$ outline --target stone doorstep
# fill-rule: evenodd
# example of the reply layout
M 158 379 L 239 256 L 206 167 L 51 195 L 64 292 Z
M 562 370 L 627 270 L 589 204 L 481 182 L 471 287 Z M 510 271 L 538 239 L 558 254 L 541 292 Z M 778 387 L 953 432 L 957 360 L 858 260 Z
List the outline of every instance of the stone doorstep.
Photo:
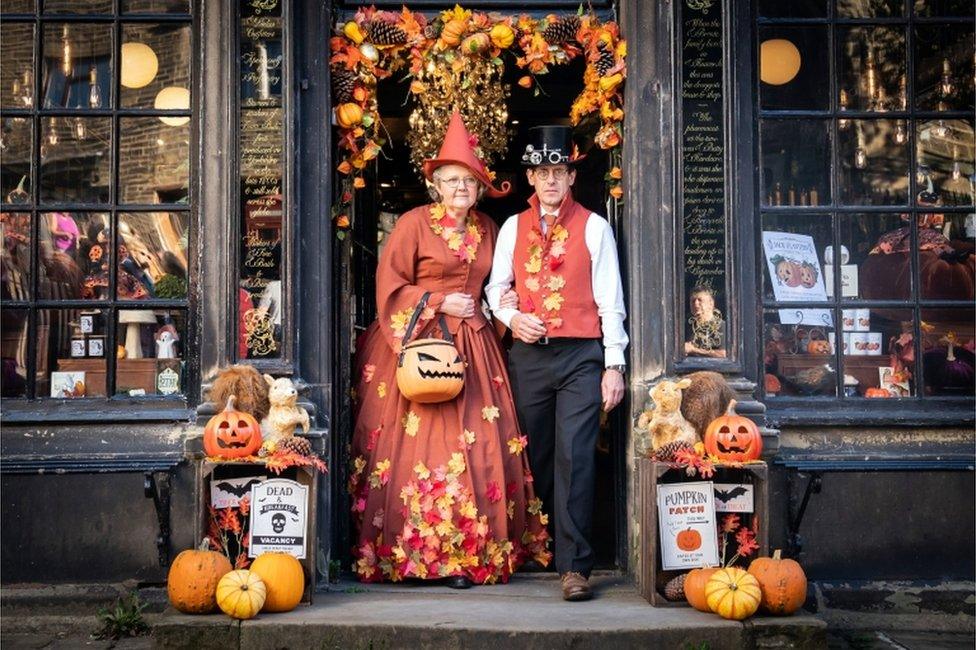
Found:
M 135 581 L 121 583 L 41 585 L 42 584 L 21 584 L 3 585 L 0 591 L 0 616 L 7 617 L 32 616 L 94 616 L 99 608 L 107 608 L 114 605 L 117 600 L 135 591 L 141 601 L 147 604 L 144 613 L 159 613 L 165 610 L 168 604 L 165 586 L 141 586 Z
M 615 575 L 594 575 L 595 600 L 582 603 L 562 602 L 558 578 L 551 576 L 517 576 L 507 585 L 478 586 L 463 592 L 432 585 L 364 585 L 343 581 L 332 591 L 316 594 L 314 603 L 283 614 L 263 614 L 249 621 L 235 622 L 223 615 L 187 616 L 168 609 L 154 626 L 154 640 L 158 648 L 385 648 L 448 648 L 469 649 L 589 647 L 634 648 L 664 647 L 721 649 L 758 647 L 825 648 L 826 624 L 807 613 L 787 618 L 756 617 L 744 623 L 729 621 L 685 607 L 652 608 L 638 593 L 626 577 Z

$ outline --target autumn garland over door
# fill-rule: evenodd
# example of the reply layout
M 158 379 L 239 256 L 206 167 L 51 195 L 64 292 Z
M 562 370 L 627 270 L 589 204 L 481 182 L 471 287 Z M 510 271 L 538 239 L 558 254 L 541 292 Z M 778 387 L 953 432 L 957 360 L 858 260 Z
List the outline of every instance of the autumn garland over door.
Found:
M 397 73 L 412 79 L 409 92 L 416 107 L 410 119 L 412 159 L 416 166 L 436 152 L 454 108 L 460 110 L 468 128 L 478 138 L 479 155 L 490 163 L 509 146 L 506 101 L 509 90 L 499 81 L 507 61 L 525 72 L 517 85 L 540 96 L 539 77 L 546 74 L 552 66 L 565 64 L 582 55 L 587 60 L 580 94 L 573 103 L 569 118 L 574 126 L 592 133 L 595 145 L 610 152 L 610 169 L 606 179 L 610 196 L 619 201 L 622 196 L 621 152 L 626 43 L 620 36 L 618 24 L 589 14 L 550 15 L 541 19 L 527 15 L 507 16 L 471 11 L 458 6 L 431 17 L 404 8 L 399 13 L 368 8 L 357 11 L 352 20 L 338 25 L 329 43 L 335 120 L 341 152 L 338 170 L 344 177 L 339 198 L 331 212 L 339 239 L 349 230 L 353 192 L 366 186 L 363 171 L 378 154 L 386 143 L 377 100 L 376 83 Z

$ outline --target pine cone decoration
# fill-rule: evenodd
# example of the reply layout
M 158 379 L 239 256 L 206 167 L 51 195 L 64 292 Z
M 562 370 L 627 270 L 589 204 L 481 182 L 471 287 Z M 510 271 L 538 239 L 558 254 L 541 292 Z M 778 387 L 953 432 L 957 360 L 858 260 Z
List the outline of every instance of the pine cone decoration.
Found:
M 595 64 L 595 67 L 600 77 L 606 76 L 608 72 L 614 65 L 615 59 L 613 54 L 605 43 L 601 42 L 597 45 L 599 52 L 599 57 Z
M 580 27 L 581 23 L 580 18 L 574 15 L 558 19 L 549 25 L 543 30 L 542 35 L 545 41 L 551 45 L 558 45 L 571 40 L 575 40 L 576 34 Z
M 439 35 L 441 30 L 439 24 L 436 22 L 431 22 L 425 26 L 423 31 L 424 37 L 431 40 L 436 39 Z
M 664 590 L 665 598 L 670 601 L 681 601 L 685 600 L 684 585 L 687 574 L 682 574 L 666 582 Z
M 665 462 L 670 462 L 674 461 L 678 452 L 684 449 L 692 450 L 695 448 L 686 442 L 682 441 L 678 441 L 669 443 L 654 451 L 653 456 L 657 460 Z
M 331 69 L 331 76 L 334 99 L 334 103 L 338 104 L 350 101 L 355 84 L 356 78 L 356 74 L 342 66 L 333 66 Z
M 366 34 L 369 40 L 376 45 L 400 45 L 406 43 L 407 39 L 407 35 L 405 31 L 397 25 L 381 20 L 373 19 L 365 25 L 366 30 Z
M 296 436 L 292 436 L 285 439 L 278 445 L 280 449 L 297 454 L 301 456 L 307 456 L 311 455 L 312 451 L 311 443 L 307 439 Z

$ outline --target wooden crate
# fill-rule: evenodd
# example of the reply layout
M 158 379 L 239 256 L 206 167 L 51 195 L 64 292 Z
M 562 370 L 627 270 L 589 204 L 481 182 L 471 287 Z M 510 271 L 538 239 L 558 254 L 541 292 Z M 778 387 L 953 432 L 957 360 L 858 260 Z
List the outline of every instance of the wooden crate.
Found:
M 279 476 L 267 470 L 263 463 L 229 462 L 216 463 L 211 461 L 203 460 L 198 462 L 197 480 L 197 490 L 198 496 L 195 539 L 201 541 L 206 534 L 209 526 L 210 480 L 266 474 L 268 479 L 277 478 L 291 479 L 308 488 L 308 506 L 306 522 L 306 557 L 300 560 L 305 578 L 305 590 L 301 603 L 311 604 L 316 582 L 317 526 L 317 490 L 318 483 L 316 470 L 308 467 L 292 467 L 285 470 Z
M 700 481 L 703 479 L 688 476 L 683 468 L 676 468 L 666 463 L 641 458 L 637 460 L 639 511 L 639 541 L 637 581 L 640 592 L 652 606 L 688 606 L 686 601 L 675 602 L 666 600 L 663 592 L 666 582 L 686 571 L 676 570 L 665 571 L 661 569 L 661 560 L 657 506 L 658 484 Z M 717 467 L 715 475 L 708 481 L 723 483 L 751 483 L 755 486 L 754 501 L 754 512 L 751 518 L 743 517 L 743 522 L 758 533 L 756 537 L 760 547 L 758 555 L 768 555 L 768 468 L 765 462 L 735 467 Z

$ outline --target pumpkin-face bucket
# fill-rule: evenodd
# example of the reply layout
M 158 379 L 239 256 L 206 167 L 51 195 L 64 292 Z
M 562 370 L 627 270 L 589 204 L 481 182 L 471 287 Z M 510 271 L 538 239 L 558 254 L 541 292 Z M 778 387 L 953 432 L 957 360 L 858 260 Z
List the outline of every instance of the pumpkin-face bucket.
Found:
M 249 456 L 255 454 L 261 446 L 262 440 L 260 426 L 254 417 L 245 412 L 234 410 L 234 404 L 235 396 L 231 395 L 228 399 L 225 409 L 211 418 L 204 429 L 204 449 L 207 455 L 228 458 L 237 458 Z
M 745 417 L 737 415 L 734 410 L 736 402 L 732 399 L 725 415 L 720 416 L 711 422 L 707 428 L 704 438 L 704 443 L 706 451 L 724 461 L 741 462 L 758 459 L 762 451 L 762 439 L 755 422 Z
M 436 403 L 450 400 L 457 396 L 463 387 L 465 364 L 454 345 L 442 339 L 429 338 L 413 341 L 404 347 L 396 373 L 397 386 L 404 397 L 411 401 L 421 403 Z

